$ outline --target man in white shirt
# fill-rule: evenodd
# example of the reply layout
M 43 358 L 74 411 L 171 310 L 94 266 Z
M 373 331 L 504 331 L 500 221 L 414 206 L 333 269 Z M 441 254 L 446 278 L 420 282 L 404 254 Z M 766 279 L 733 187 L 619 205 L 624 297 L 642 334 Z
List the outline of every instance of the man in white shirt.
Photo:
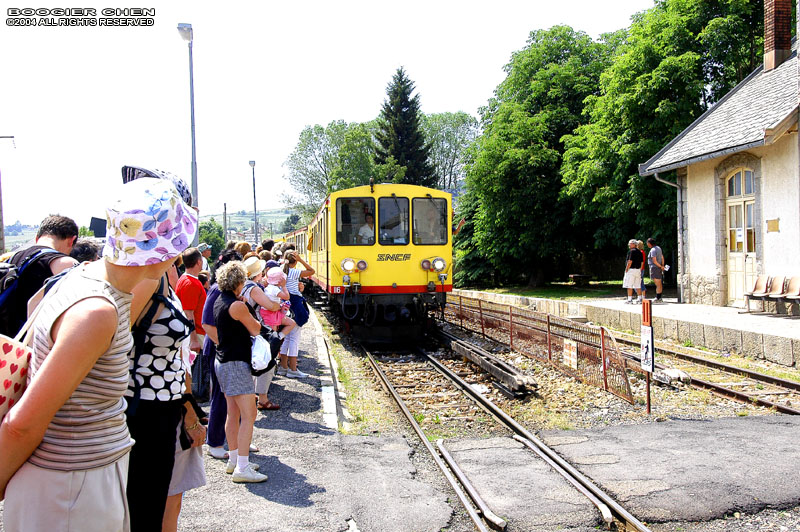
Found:
M 359 230 L 358 234 L 360 243 L 365 244 L 372 244 L 374 241 L 374 218 L 372 214 L 368 213 L 365 216 L 365 222 Z
M 202 260 L 202 271 L 210 271 L 209 268 L 208 259 L 211 255 L 211 247 L 205 243 L 199 244 L 197 249 L 201 252 Z

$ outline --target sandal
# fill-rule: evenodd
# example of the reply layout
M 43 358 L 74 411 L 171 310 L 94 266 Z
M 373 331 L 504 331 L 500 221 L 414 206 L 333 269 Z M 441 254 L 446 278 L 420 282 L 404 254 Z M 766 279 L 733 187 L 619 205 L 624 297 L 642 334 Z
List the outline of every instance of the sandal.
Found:
M 258 403 L 258 410 L 276 410 L 280 409 L 280 405 L 270 402 L 272 401 L 269 401 L 265 404 Z

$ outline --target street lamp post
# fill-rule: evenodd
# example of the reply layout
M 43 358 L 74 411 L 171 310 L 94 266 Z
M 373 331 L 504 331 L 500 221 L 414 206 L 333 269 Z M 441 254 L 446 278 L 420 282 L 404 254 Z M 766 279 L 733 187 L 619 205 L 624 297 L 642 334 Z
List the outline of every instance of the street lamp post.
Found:
M 256 204 L 256 186 L 254 169 L 256 161 L 252 160 L 248 162 L 252 169 L 253 186 L 254 206 L 254 238 L 256 246 L 259 244 L 258 227 L 258 220 Z
M 193 30 L 191 24 L 183 23 L 179 23 L 177 28 L 183 40 L 188 42 L 189 56 L 190 90 L 191 133 L 192 152 L 191 171 L 191 185 L 193 201 L 193 206 L 198 207 L 197 167 L 196 162 L 195 122 L 194 103 L 193 68 L 193 55 L 192 51 L 193 39 Z M 200 236 L 196 233 L 193 245 L 197 245 L 199 237 Z

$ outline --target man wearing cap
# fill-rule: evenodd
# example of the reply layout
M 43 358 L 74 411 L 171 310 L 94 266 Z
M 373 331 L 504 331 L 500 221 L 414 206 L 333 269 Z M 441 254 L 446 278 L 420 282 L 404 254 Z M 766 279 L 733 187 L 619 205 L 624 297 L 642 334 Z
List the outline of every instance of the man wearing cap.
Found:
M 197 249 L 200 251 L 202 258 L 202 267 L 201 271 L 210 271 L 209 268 L 208 259 L 211 255 L 211 247 L 206 243 L 200 243 Z
M 626 304 L 632 304 L 641 303 L 641 270 L 643 259 L 643 254 L 637 247 L 638 240 L 632 239 L 628 241 L 629 249 L 626 258 L 626 267 L 623 282 L 623 288 L 627 288 L 627 299 Z M 631 298 L 634 290 L 637 292 L 637 300 L 635 301 Z

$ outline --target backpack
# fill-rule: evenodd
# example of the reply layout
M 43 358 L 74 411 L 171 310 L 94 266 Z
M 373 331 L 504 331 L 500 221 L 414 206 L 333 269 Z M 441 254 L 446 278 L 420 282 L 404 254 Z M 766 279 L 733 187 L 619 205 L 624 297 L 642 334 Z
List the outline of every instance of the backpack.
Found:
M 0 333 L 13 337 L 27 320 L 27 301 L 21 301 L 17 293 L 20 278 L 24 275 L 25 270 L 45 255 L 58 252 L 53 249 L 46 248 L 38 250 L 23 260 L 21 255 L 15 262 L 13 256 L 6 262 L 0 262 Z

